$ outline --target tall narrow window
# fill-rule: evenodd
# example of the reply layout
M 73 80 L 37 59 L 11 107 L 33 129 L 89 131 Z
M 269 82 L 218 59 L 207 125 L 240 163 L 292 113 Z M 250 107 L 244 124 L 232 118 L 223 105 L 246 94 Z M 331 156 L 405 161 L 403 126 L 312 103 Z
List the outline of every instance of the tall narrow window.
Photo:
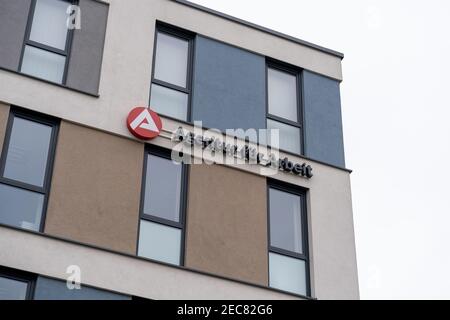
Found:
M 299 71 L 280 65 L 268 63 L 267 68 L 267 129 L 279 129 L 279 149 L 298 154 L 302 153 L 302 123 L 300 83 L 301 79 Z M 276 147 L 276 141 L 270 141 L 270 132 L 268 144 Z
M 275 288 L 303 295 L 310 295 L 309 284 L 308 252 L 307 239 L 305 195 L 294 188 L 274 182 L 269 184 L 268 192 L 269 200 L 269 285 Z
M 68 58 L 73 30 L 69 30 L 67 22 L 71 13 L 69 6 L 75 2 L 71 0 L 32 0 L 28 24 L 23 51 L 23 55 L 20 70 L 24 73 L 28 74 L 54 82 L 64 84 L 66 77 L 68 62 Z
M 184 224 L 186 177 L 186 168 L 184 164 L 178 164 L 173 162 L 170 158 L 170 151 L 153 147 L 146 152 L 145 158 L 143 186 L 142 191 L 140 231 L 139 232 L 138 255 L 172 264 L 179 265 L 183 265 Z
M 0 300 L 27 300 L 32 299 L 33 287 L 34 282 L 35 278 L 33 275 L 27 273 L 14 270 L 8 268 L 0 267 Z
M 0 223 L 41 232 L 43 224 L 43 218 L 48 196 L 58 125 L 55 120 L 28 113 L 13 109 L 10 114 L 1 160 L 0 171 Z
M 150 105 L 152 109 L 161 114 L 185 121 L 189 121 L 189 97 L 191 89 L 191 74 L 193 37 L 190 34 L 159 25 L 157 28 L 154 52 L 152 82 L 150 96 Z

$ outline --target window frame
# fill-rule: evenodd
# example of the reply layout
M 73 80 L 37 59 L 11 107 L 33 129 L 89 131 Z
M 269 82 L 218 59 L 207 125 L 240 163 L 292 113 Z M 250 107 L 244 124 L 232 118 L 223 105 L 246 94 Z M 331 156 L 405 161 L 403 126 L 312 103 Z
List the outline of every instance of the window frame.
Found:
M 65 57 L 65 63 L 61 85 L 66 85 L 72 44 L 73 43 L 74 31 L 73 29 L 67 29 L 67 35 L 66 40 L 65 49 L 63 50 L 46 45 L 32 40 L 30 38 L 34 17 L 36 6 L 38 0 L 32 0 L 30 7 L 28 16 L 27 21 L 27 25 L 25 31 L 25 35 L 23 41 L 21 55 L 20 57 L 18 71 L 21 72 L 24 58 L 25 50 L 27 46 L 29 46 Z M 76 5 L 78 2 L 78 0 L 54 0 L 57 1 L 61 1 L 66 2 L 70 5 Z M 55 82 L 44 78 L 44 80 L 54 83 Z M 41 79 L 41 77 L 35 76 L 36 77 Z
M 267 188 L 266 192 L 267 196 L 267 240 L 268 238 L 267 246 L 268 250 L 267 254 L 268 260 L 268 284 L 270 288 L 270 252 L 292 258 L 304 261 L 305 263 L 305 270 L 306 296 L 311 297 L 310 261 L 309 252 L 309 238 L 307 206 L 307 190 L 301 187 L 292 185 L 284 182 L 272 179 L 267 179 Z M 277 247 L 271 245 L 270 212 L 270 189 L 274 189 L 291 194 L 295 195 L 300 197 L 301 205 L 301 220 L 302 224 L 301 228 L 302 232 L 302 254 Z
M 9 279 L 21 282 L 26 282 L 27 284 L 27 290 L 25 300 L 32 300 L 34 299 L 35 287 L 37 276 L 33 274 L 27 272 L 9 268 L 2 266 L 0 266 L 0 277 Z
M 158 21 L 156 23 L 154 36 L 154 40 L 152 58 L 152 64 L 151 81 L 149 91 L 149 105 L 151 106 L 152 85 L 154 84 L 169 89 L 186 94 L 188 97 L 187 102 L 186 119 L 179 119 L 163 114 L 160 115 L 177 121 L 190 122 L 191 120 L 191 109 L 193 73 L 193 64 L 195 44 L 195 34 L 189 31 Z M 188 54 L 186 76 L 186 88 L 155 78 L 156 54 L 157 49 L 158 33 L 162 33 L 169 36 L 184 40 L 188 42 Z
M 299 129 L 300 135 L 299 142 L 300 140 L 300 153 L 298 154 L 294 151 L 284 150 L 280 148 L 281 151 L 297 155 L 304 155 L 305 143 L 304 121 L 303 94 L 303 69 L 278 61 L 266 57 L 265 77 L 266 93 L 266 129 L 267 127 L 267 120 L 271 120 L 285 124 Z M 293 121 L 270 113 L 269 110 L 269 69 L 272 69 L 289 74 L 296 77 L 296 93 L 297 121 Z M 267 143 L 269 145 L 268 140 Z
M 179 221 L 177 222 L 148 214 L 144 213 L 145 193 L 147 174 L 148 155 L 151 155 L 172 161 L 171 156 L 171 150 L 166 149 L 155 145 L 146 144 L 145 146 L 143 168 L 141 187 L 141 192 L 138 227 L 136 251 L 136 257 L 139 253 L 139 249 L 141 222 L 143 220 L 169 227 L 178 228 L 181 232 L 180 255 L 180 266 L 184 266 L 185 258 L 186 217 L 188 192 L 188 173 L 189 175 L 188 165 L 184 163 L 180 164 L 181 166 L 180 200 L 179 217 Z M 154 260 L 163 263 L 167 263 L 163 261 Z M 143 258 L 153 260 L 149 258 L 140 256 Z
M 50 190 L 52 176 L 53 172 L 57 140 L 59 129 L 59 120 L 52 117 L 47 116 L 30 111 L 26 111 L 16 107 L 11 107 L 8 119 L 3 145 L 3 149 L 0 156 L 0 183 L 11 187 L 40 194 L 44 197 L 40 224 L 38 232 L 43 232 L 44 228 Z M 4 173 L 11 140 L 13 124 L 15 118 L 19 118 L 41 124 L 49 126 L 52 128 L 50 139 L 46 165 L 45 170 L 44 183 L 42 187 L 4 177 Z

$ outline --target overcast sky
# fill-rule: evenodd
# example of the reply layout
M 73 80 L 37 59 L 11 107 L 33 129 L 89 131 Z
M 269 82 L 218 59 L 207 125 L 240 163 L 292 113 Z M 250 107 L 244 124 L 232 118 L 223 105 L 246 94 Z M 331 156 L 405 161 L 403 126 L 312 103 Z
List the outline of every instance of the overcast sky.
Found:
M 314 0 L 194 0 L 199 4 L 344 53 L 343 68 L 344 80 L 341 85 L 342 105 L 347 167 L 354 170 L 351 176 L 361 299 L 385 299 L 450 298 L 450 151 L 450 0 L 419 1 L 415 0 L 376 0 Z

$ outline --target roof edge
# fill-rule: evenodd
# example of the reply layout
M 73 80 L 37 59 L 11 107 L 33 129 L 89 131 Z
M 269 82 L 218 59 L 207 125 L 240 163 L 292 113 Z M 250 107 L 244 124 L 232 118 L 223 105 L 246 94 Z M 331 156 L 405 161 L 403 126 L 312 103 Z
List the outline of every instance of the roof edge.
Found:
M 183 5 L 214 15 L 230 21 L 235 22 L 248 27 L 270 34 L 298 44 L 303 45 L 316 50 L 344 59 L 344 54 L 340 52 L 320 46 L 304 40 L 270 29 L 248 21 L 226 14 L 209 8 L 186 0 L 169 0 L 171 1 Z

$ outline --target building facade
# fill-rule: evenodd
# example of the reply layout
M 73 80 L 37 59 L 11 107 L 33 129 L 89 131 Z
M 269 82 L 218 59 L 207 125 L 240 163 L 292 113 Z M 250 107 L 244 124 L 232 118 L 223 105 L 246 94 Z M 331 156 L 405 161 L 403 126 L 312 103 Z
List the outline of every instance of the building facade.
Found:
M 349 170 L 345 166 L 339 85 L 342 80 L 342 54 L 184 1 L 174 0 L 0 0 L 0 272 L 0 299 L 231 299 L 359 299 Z M 218 137 L 229 138 L 228 129 L 278 129 L 280 139 L 275 168 L 269 174 L 262 163 L 175 163 L 172 159 L 172 149 L 181 143 L 175 132 L 195 132 L 197 120 L 205 130 L 214 128 Z M 126 126 L 127 116 L 134 106 L 149 106 L 161 116 L 162 128 L 159 137 L 146 141 L 135 137 Z M 272 140 L 261 137 L 246 137 L 245 133 L 233 140 L 237 147 L 246 145 L 268 151 Z M 225 157 L 236 159 L 234 154 L 224 152 Z M 196 153 L 187 156 L 198 161 Z

